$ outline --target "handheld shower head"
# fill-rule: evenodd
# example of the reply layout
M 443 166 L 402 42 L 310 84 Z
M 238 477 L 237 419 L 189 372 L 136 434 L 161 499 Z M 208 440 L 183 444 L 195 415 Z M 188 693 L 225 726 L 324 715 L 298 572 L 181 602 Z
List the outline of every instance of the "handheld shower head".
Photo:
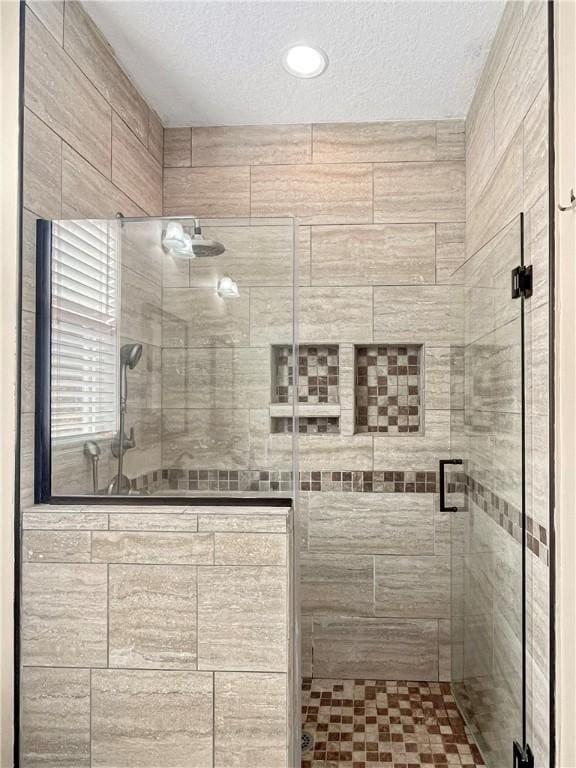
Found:
M 132 344 L 126 344 L 121 347 L 120 354 L 120 358 L 121 366 L 128 367 L 133 370 L 139 362 L 141 358 L 143 350 L 143 347 L 141 343 L 134 343 Z

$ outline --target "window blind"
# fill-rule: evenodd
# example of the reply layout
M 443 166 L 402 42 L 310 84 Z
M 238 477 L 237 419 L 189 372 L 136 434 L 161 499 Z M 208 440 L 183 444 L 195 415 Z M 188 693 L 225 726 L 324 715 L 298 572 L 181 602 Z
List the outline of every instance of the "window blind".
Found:
M 117 226 L 115 222 L 86 220 L 78 221 L 54 222 L 52 233 L 52 338 L 51 349 L 52 379 L 51 383 L 52 439 L 60 441 L 87 436 L 105 436 L 115 431 L 117 414 L 117 383 L 119 294 L 119 262 Z

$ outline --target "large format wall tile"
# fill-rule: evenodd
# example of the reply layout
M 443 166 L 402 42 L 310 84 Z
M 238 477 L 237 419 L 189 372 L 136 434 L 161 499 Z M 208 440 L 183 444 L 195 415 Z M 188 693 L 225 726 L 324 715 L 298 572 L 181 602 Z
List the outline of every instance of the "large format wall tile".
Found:
M 317 553 L 302 553 L 300 568 L 300 596 L 302 612 L 307 614 L 324 615 L 373 616 L 373 557 L 369 555 L 327 554 Z
M 92 768 L 156 768 L 163 765 L 172 768 L 211 768 L 213 756 L 213 683 L 211 674 L 198 672 L 101 670 L 92 672 Z
M 164 168 L 175 167 L 190 167 L 191 163 L 191 145 L 192 129 L 188 128 L 166 128 L 164 131 L 164 149 L 163 162 Z
M 460 223 L 440 223 L 436 225 L 436 283 L 451 283 L 450 278 L 463 263 L 465 260 L 465 225 L 463 221 Z
M 148 136 L 148 107 L 117 62 L 109 45 L 91 19 L 78 2 L 66 2 L 64 32 L 64 49 L 96 87 L 112 107 L 142 142 L 146 143 Z
M 354 342 L 364 342 L 372 340 L 372 289 L 368 287 L 349 287 L 345 288 L 329 287 L 302 287 L 299 294 L 299 338 L 301 343 L 314 343 L 320 340 L 324 343 Z M 260 345 L 284 343 L 291 343 L 293 335 L 292 329 L 293 313 L 292 293 L 291 289 L 253 288 L 251 292 L 250 338 L 252 344 Z
M 61 214 L 62 200 L 62 183 L 61 174 L 62 152 L 62 142 L 59 136 L 55 133 L 30 110 L 26 109 L 24 115 L 24 166 L 23 171 L 26 182 L 23 189 L 24 199 L 24 207 L 47 219 L 59 218 Z
M 127 668 L 196 669 L 196 618 L 197 604 L 196 593 L 197 583 L 196 568 L 176 566 L 130 565 L 111 565 L 109 571 L 109 666 Z
M 422 556 L 410 555 L 408 556 L 376 556 L 375 561 L 375 614 L 387 617 L 426 618 L 450 618 L 450 555 Z
M 81 564 L 48 564 L 30 563 L 23 566 L 22 579 L 22 660 L 24 665 L 39 666 L 68 666 L 101 667 L 107 664 L 107 570 L 105 565 Z
M 156 564 L 179 565 L 213 564 L 213 538 L 211 534 L 205 533 L 157 532 L 142 532 L 98 531 L 92 533 L 92 558 L 94 562 L 109 563 Z
M 437 156 L 436 159 L 441 160 L 465 160 L 465 120 L 445 120 L 436 123 Z
M 249 410 L 214 409 L 208 410 L 178 409 L 165 409 L 162 416 L 163 420 L 162 438 L 163 466 L 167 467 L 187 469 L 248 469 L 250 443 Z
M 287 545 L 285 532 L 281 534 L 271 533 L 238 533 L 218 532 L 214 534 L 215 550 L 215 565 L 249 565 L 282 566 L 287 564 Z
M 197 127 L 192 130 L 192 165 L 197 166 L 224 166 L 290 164 L 310 162 L 311 156 L 311 145 L 312 127 L 308 125 L 276 125 L 270 126 L 259 125 L 253 126 Z
M 379 123 L 351 123 L 319 124 L 313 125 L 313 158 L 315 163 L 329 163 L 348 162 L 357 163 L 436 160 L 436 124 L 431 121 L 410 121 L 400 122 L 388 121 Z
M 379 222 L 452 222 L 465 220 L 465 171 L 463 161 L 431 163 L 388 163 L 374 166 L 374 221 Z
M 383 343 L 420 343 L 425 342 L 435 346 L 448 346 L 462 343 L 462 308 L 454 291 L 451 286 L 414 286 L 382 287 L 378 286 L 374 288 L 374 340 Z
M 162 123 L 159 117 L 154 110 L 150 109 L 148 111 L 148 150 L 161 166 L 163 162 L 163 155 L 164 131 Z
M 450 446 L 450 411 L 445 410 L 437 411 L 430 411 L 426 410 L 424 416 L 424 432 L 405 435 L 391 436 L 383 435 L 374 437 L 374 469 L 381 470 L 410 471 L 426 470 L 431 471 L 436 470 L 438 466 L 438 460 L 448 453 Z
M 250 167 L 199 167 L 191 168 L 177 167 L 164 169 L 164 215 L 184 214 L 201 217 L 218 216 L 250 216 Z
M 119 189 L 106 177 L 100 173 L 72 148 L 64 143 L 62 161 L 62 216 L 66 218 L 115 218 L 117 213 L 122 213 L 125 217 L 143 215 L 144 211 L 132 200 Z
M 28 530 L 23 533 L 22 554 L 24 562 L 91 562 L 91 535 L 89 531 L 32 531 Z
M 61 46 L 63 43 L 64 2 L 64 0 L 27 0 L 26 5 L 29 10 L 30 8 Z
M 216 672 L 214 682 L 214 768 L 243 768 L 265 764 L 267 768 L 286 768 L 287 721 L 286 714 L 287 675 L 267 673 Z
M 111 107 L 87 78 L 31 13 L 26 13 L 25 104 L 57 134 L 87 159 L 95 167 L 110 179 L 111 172 L 111 138 L 110 133 Z
M 541 196 L 546 194 L 548 190 L 548 173 L 549 103 L 548 86 L 546 82 L 541 89 L 524 120 L 524 210 L 529 209 Z
M 410 619 L 323 618 L 314 620 L 313 634 L 314 638 L 314 673 L 317 677 L 340 678 L 370 678 L 394 680 L 433 680 L 438 678 L 438 622 L 434 620 Z
M 162 239 L 163 221 L 155 219 L 131 222 L 127 221 L 122 223 L 121 228 L 120 241 L 122 265 L 150 280 L 159 284 L 163 283 L 163 267 L 166 256 L 161 244 Z
M 110 530 L 125 531 L 151 531 L 198 532 L 198 516 L 186 512 L 180 513 L 159 513 L 145 514 L 141 512 L 131 513 L 120 513 L 110 514 Z
M 121 326 L 120 331 L 123 336 L 128 336 L 135 341 L 147 343 L 156 346 L 160 346 L 162 339 L 162 292 L 158 283 L 151 281 L 126 267 L 122 267 L 122 294 L 121 298 L 122 310 L 120 322 Z
M 294 216 L 303 224 L 358 223 L 370 223 L 372 219 L 372 166 L 364 164 L 331 164 L 327 165 L 256 166 L 251 169 L 251 214 L 257 216 Z
M 313 285 L 376 285 L 431 284 L 435 283 L 435 233 L 433 224 L 413 225 L 387 225 L 312 227 L 312 238 L 311 280 Z
M 223 299 L 216 294 L 216 285 L 209 288 L 171 288 L 163 290 L 162 346 L 167 347 L 208 347 L 247 346 L 249 339 L 250 292 L 245 288 L 237 299 L 229 300 Z
M 113 112 L 112 121 L 112 181 L 150 215 L 155 217 L 162 214 L 162 168 L 156 159 L 149 153 L 147 149 L 131 131 L 120 117 Z
M 23 667 L 21 682 L 21 768 L 90 768 L 90 669 L 36 668 Z
M 406 554 L 411 553 L 433 553 L 433 498 L 428 494 L 408 494 L 326 493 L 311 493 L 309 504 L 309 551 L 367 554 L 374 553 Z
M 287 585 L 287 573 L 285 567 L 234 566 L 202 567 L 198 572 L 198 669 L 253 671 L 286 671 L 288 640 Z

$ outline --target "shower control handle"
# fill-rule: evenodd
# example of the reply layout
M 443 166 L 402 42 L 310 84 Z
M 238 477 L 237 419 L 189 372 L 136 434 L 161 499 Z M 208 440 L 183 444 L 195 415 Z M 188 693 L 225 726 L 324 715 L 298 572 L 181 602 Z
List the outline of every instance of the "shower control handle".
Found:
M 447 459 L 439 461 L 440 503 L 440 511 L 445 512 L 454 512 L 458 511 L 458 508 L 454 506 L 450 507 L 446 506 L 445 491 L 445 465 L 463 465 L 463 459 Z

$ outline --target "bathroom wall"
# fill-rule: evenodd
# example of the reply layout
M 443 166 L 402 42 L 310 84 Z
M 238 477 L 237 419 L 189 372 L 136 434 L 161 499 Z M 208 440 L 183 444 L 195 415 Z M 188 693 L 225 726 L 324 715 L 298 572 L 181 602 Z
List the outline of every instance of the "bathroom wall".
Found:
M 448 280 L 464 258 L 465 181 L 463 121 L 362 124 L 166 129 L 164 151 L 164 213 L 206 216 L 297 216 L 299 221 L 299 339 L 303 345 L 339 347 L 339 433 L 300 434 L 299 446 L 301 474 L 303 674 L 328 677 L 434 680 L 450 678 L 450 574 L 449 517 L 438 511 L 437 460 L 449 454 L 451 409 L 464 407 L 457 386 L 450 392 L 450 368 L 462 343 L 461 307 L 455 306 Z M 225 377 L 226 368 L 216 368 L 217 347 L 232 346 L 235 354 L 261 350 L 261 362 L 254 370 L 265 387 L 258 399 L 244 402 L 229 418 L 241 419 L 250 451 L 239 457 L 221 451 L 218 469 L 257 470 L 267 489 L 276 471 L 290 466 L 291 436 L 270 433 L 271 345 L 291 343 L 291 276 L 278 267 L 277 253 L 253 227 L 246 237 L 217 229 L 218 239 L 231 246 L 228 260 L 219 267 L 218 256 L 210 267 L 238 277 L 245 307 L 241 324 L 233 302 L 202 310 L 202 324 L 225 331 L 214 345 L 207 339 L 201 344 L 205 363 L 202 393 L 210 392 L 210 381 Z M 371 347 L 368 355 L 391 376 L 400 357 L 386 364 L 390 346 L 420 345 L 419 432 L 355 432 L 355 347 Z M 195 464 L 179 460 L 187 450 L 187 435 L 176 436 L 170 425 L 180 424 L 186 405 L 182 384 L 186 357 L 197 353 L 165 343 L 163 351 L 164 390 L 178 396 L 163 404 L 163 466 L 193 469 Z M 181 334 L 192 333 L 199 320 L 196 301 L 203 267 L 196 260 L 185 274 L 174 274 L 164 288 L 164 306 L 177 316 Z M 207 418 L 194 429 L 209 432 L 215 419 Z M 392 428 L 395 411 L 390 407 L 381 414 Z M 230 328 L 244 330 L 240 337 L 231 338 Z M 245 263 L 252 265 L 249 275 L 242 271 Z
M 119 210 L 126 216 L 157 215 L 162 211 L 162 170 L 163 130 L 159 118 L 147 105 L 115 60 L 110 48 L 79 4 L 74 2 L 45 2 L 32 0 L 27 3 L 25 24 L 24 121 L 23 306 L 22 488 L 24 505 L 33 499 L 34 359 L 35 295 L 35 222 L 37 218 L 57 219 L 62 218 L 114 217 Z M 146 316 L 160 307 L 160 263 L 155 273 L 144 272 L 137 258 L 123 268 L 124 306 L 130 307 L 130 324 L 135 340 L 146 343 L 146 362 L 153 356 L 146 334 L 140 332 Z M 55 459 L 55 484 L 65 484 L 66 493 L 89 492 L 92 484 L 90 467 L 82 452 L 82 443 L 58 447 Z M 159 438 L 159 405 L 156 420 L 148 413 L 144 423 L 137 421 L 137 436 L 147 434 L 147 443 Z M 114 473 L 108 450 L 104 446 L 101 461 L 101 475 L 104 479 Z
M 454 424 L 453 448 L 466 458 L 466 508 L 461 517 L 460 548 L 456 548 L 456 560 L 462 567 L 462 609 L 454 625 L 455 653 L 454 679 L 481 748 L 491 765 L 508 764 L 512 740 L 520 735 L 521 655 L 521 551 L 518 513 L 521 507 L 521 468 L 520 335 L 519 302 L 510 300 L 510 270 L 520 262 L 520 212 L 525 215 L 525 261 L 534 267 L 534 294 L 526 302 L 527 507 L 528 523 L 527 578 L 528 612 L 528 740 L 536 756 L 536 765 L 548 764 L 549 689 L 549 656 L 548 383 L 548 145 L 547 10 L 545 2 L 508 3 L 466 122 L 466 168 L 467 174 L 466 265 L 453 276 L 464 295 L 465 361 L 465 423 Z

